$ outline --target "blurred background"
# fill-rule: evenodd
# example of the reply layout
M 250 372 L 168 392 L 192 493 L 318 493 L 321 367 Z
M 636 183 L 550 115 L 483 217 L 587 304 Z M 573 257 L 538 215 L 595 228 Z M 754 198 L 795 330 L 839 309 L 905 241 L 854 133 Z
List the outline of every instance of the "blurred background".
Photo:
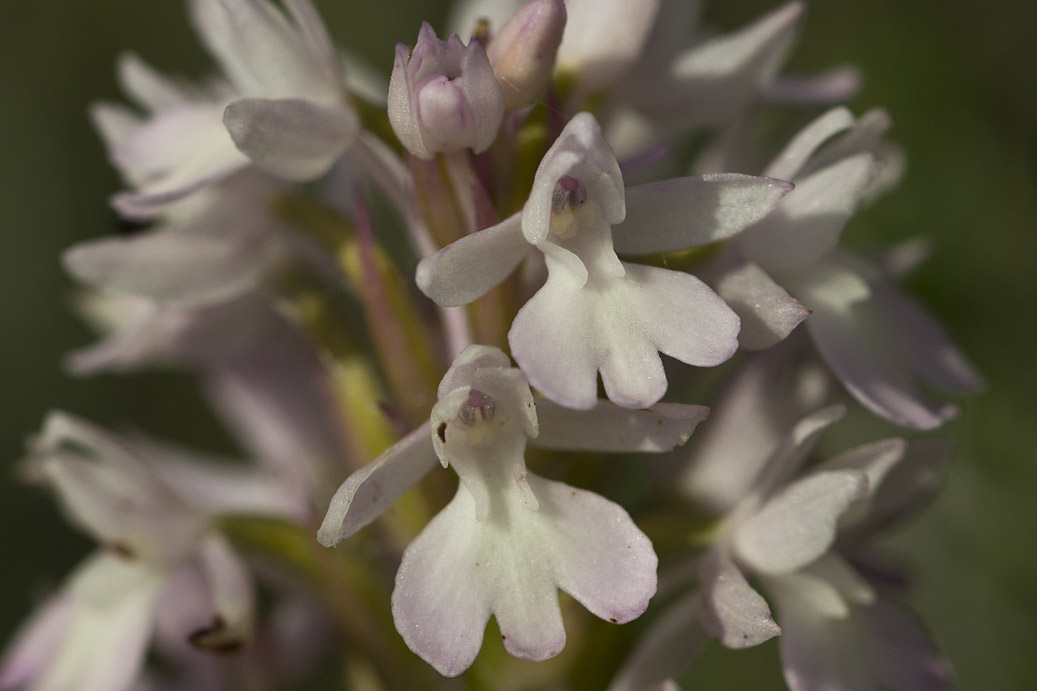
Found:
M 963 403 L 961 418 L 940 432 L 958 443 L 947 487 L 935 505 L 890 546 L 917 568 L 911 599 L 956 669 L 961 689 L 1037 688 L 1037 537 L 1037 351 L 1033 324 L 1037 317 L 1037 16 L 1015 0 L 980 3 L 953 0 L 936 5 L 888 0 L 819 0 L 810 4 L 803 34 L 789 66 L 801 72 L 854 63 L 865 75 L 864 89 L 850 105 L 856 113 L 881 104 L 895 120 L 890 137 L 905 148 L 909 165 L 903 185 L 849 225 L 846 238 L 850 245 L 870 247 L 921 235 L 932 239 L 936 251 L 910 284 L 940 317 L 989 383 L 985 393 Z M 118 53 L 132 49 L 165 73 L 204 76 L 210 62 L 191 32 L 182 3 L 127 0 L 8 2 L 0 29 L 0 222 L 5 243 L 0 253 L 0 561 L 0 639 L 5 645 L 15 627 L 93 545 L 64 525 L 48 495 L 17 482 L 15 470 L 27 437 L 37 431 L 48 409 L 63 409 L 108 426 L 137 428 L 170 440 L 217 450 L 229 448 L 228 441 L 186 378 L 169 374 L 77 380 L 62 374 L 62 356 L 93 339 L 69 308 L 72 286 L 62 273 L 58 255 L 68 245 L 114 231 L 106 198 L 120 186 L 86 117 L 87 105 L 97 99 L 121 100 L 112 69 Z M 336 41 L 388 73 L 395 42 L 413 43 L 422 18 L 443 30 L 444 2 L 317 0 Z M 741 654 L 712 649 L 689 679 L 698 688 L 781 688 L 774 643 Z M 707 7 L 707 17 L 722 28 L 736 28 L 777 3 L 752 1 Z

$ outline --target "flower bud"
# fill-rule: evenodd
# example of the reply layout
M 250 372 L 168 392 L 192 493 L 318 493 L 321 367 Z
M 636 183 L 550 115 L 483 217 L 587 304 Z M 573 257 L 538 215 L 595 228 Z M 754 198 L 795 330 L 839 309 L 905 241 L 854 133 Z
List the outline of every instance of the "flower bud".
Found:
M 562 0 L 532 0 L 516 11 L 493 37 L 488 47 L 487 52 L 495 74 L 504 94 L 505 104 L 509 110 L 531 105 L 545 89 L 551 76 L 566 20 L 566 9 Z
M 439 40 L 429 23 L 423 23 L 414 49 L 410 53 L 405 45 L 398 45 L 388 94 L 388 115 L 394 131 L 404 147 L 419 158 L 430 159 L 438 152 L 451 152 L 467 148 L 480 152 L 488 148 L 496 137 L 504 112 L 504 97 L 485 52 L 480 44 L 473 41 L 466 47 L 457 35 L 453 35 L 446 41 Z

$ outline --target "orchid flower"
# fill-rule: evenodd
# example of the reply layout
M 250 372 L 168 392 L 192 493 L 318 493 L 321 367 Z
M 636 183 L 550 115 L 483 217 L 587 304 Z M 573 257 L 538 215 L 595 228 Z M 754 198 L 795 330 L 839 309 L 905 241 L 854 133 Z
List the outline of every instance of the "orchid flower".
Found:
M 933 317 L 912 299 L 899 292 L 881 269 L 864 258 L 837 247 L 840 235 L 852 214 L 899 174 L 899 157 L 880 141 L 890 122 L 887 113 L 875 109 L 856 119 L 844 107 L 828 111 L 802 130 L 773 161 L 764 174 L 794 180 L 797 188 L 780 202 L 774 212 L 742 233 L 717 260 L 708 280 L 744 319 L 743 345 L 756 348 L 766 347 L 785 337 L 798 322 L 795 318 L 773 319 L 773 315 L 794 315 L 805 307 L 812 313 L 805 326 L 819 354 L 855 398 L 879 416 L 902 426 L 920 429 L 936 428 L 956 412 L 956 408 L 932 400 L 919 386 L 921 382 L 954 391 L 975 391 L 980 385 L 980 379 Z
M 196 31 L 217 61 L 226 80 L 206 88 L 192 88 L 160 75 L 134 56 L 124 57 L 119 66 L 125 91 L 148 113 L 144 117 L 122 106 L 104 103 L 93 106 L 93 116 L 107 143 L 111 159 L 136 190 L 115 195 L 113 206 L 127 218 L 148 218 L 162 211 L 168 203 L 241 169 L 251 161 L 264 170 L 291 180 L 308 180 L 322 175 L 352 145 L 359 131 L 359 120 L 347 100 L 340 61 L 310 0 L 288 0 L 285 4 L 289 17 L 267 0 L 192 0 L 189 4 Z
M 730 308 L 699 280 L 689 274 L 620 261 L 616 253 L 649 254 L 700 245 L 729 237 L 766 214 L 791 187 L 778 180 L 731 175 L 676 179 L 625 189 L 616 159 L 593 116 L 584 112 L 572 119 L 540 163 L 530 195 L 522 211 L 492 227 L 465 237 L 418 264 L 418 287 L 443 306 L 470 303 L 506 277 L 534 246 L 544 254 L 549 280 L 516 314 L 508 338 L 512 353 L 531 384 L 549 398 L 570 408 L 585 409 L 595 406 L 599 370 L 609 399 L 623 407 L 644 408 L 656 403 L 665 393 L 667 384 L 659 352 L 696 366 L 715 366 L 730 357 L 737 347 L 738 320 Z
M 126 691 L 135 683 L 158 618 L 174 616 L 169 607 L 179 608 L 180 634 L 201 649 L 224 650 L 242 646 L 251 635 L 254 593 L 245 565 L 211 521 L 217 513 L 236 512 L 299 517 L 303 508 L 281 493 L 272 479 L 229 470 L 222 474 L 179 456 L 168 456 L 158 464 L 141 447 L 70 416 L 54 412 L 34 445 L 26 472 L 55 490 L 69 518 L 102 544 L 103 549 L 88 558 L 53 597 L 25 624 L 0 665 L 0 689 L 30 688 Z M 188 601 L 196 604 L 187 617 L 182 609 Z M 175 603 L 169 600 L 171 589 L 180 593 Z
M 556 591 L 565 590 L 596 615 L 617 624 L 629 621 L 642 613 L 655 589 L 656 558 L 649 542 L 621 507 L 595 494 L 527 472 L 524 457 L 526 444 L 535 441 L 558 447 L 615 450 L 665 450 L 684 441 L 706 412 L 700 406 L 664 406 L 658 411 L 626 411 L 606 403 L 591 411 L 573 413 L 548 403 L 542 407 L 532 395 L 524 377 L 498 349 L 472 345 L 459 356 L 442 381 L 429 426 L 423 426 L 345 482 L 332 501 L 317 539 L 329 547 L 369 522 L 439 460 L 459 473 L 460 484 L 454 498 L 406 549 L 396 579 L 392 608 L 396 625 L 409 647 L 447 677 L 462 673 L 477 656 L 488 617 L 495 615 L 509 653 L 523 659 L 542 660 L 558 654 L 566 642 Z
M 637 687 L 681 670 L 708 636 L 731 648 L 751 647 L 779 634 L 786 681 L 794 691 L 821 688 L 851 688 L 870 679 L 862 688 L 883 686 L 908 691 L 922 680 L 944 689 L 948 672 L 922 631 L 899 607 L 883 599 L 850 560 L 861 541 L 915 509 L 931 489 L 934 469 L 939 463 L 941 449 L 923 445 L 911 450 L 903 439 L 893 438 L 858 446 L 825 461 L 804 467 L 824 431 L 842 417 L 846 409 L 838 404 L 813 411 L 782 431 L 783 421 L 816 404 L 826 393 L 810 367 L 796 371 L 786 349 L 759 355 L 740 373 L 718 407 L 715 423 L 699 438 L 683 483 L 685 492 L 720 515 L 711 546 L 695 564 L 700 589 L 675 602 L 624 667 L 612 689 Z M 778 606 L 778 617 L 749 579 L 754 579 Z M 898 649 L 891 636 L 910 649 Z

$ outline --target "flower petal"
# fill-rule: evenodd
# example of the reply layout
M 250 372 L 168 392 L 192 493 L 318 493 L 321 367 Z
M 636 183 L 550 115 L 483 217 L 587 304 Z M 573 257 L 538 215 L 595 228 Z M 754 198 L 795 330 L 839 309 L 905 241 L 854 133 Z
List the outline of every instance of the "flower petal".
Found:
M 71 520 L 101 542 L 151 561 L 163 562 L 180 558 L 192 550 L 199 533 L 204 528 L 205 520 L 189 509 L 119 440 L 101 429 L 63 413 L 51 413 L 40 436 L 34 443 L 29 463 L 29 471 L 53 487 Z
M 327 39 L 313 42 L 313 26 L 308 21 L 302 32 L 288 22 L 287 17 L 266 0 L 191 0 L 189 7 L 196 30 L 210 53 L 215 57 L 234 86 L 245 96 L 274 98 L 299 97 L 324 102 L 340 88 L 337 61 L 327 62 Z M 299 22 L 301 0 L 297 0 L 288 5 Z
M 593 286 L 575 287 L 571 278 L 558 271 L 551 273 L 545 286 L 518 312 L 508 336 L 513 355 L 532 385 L 556 402 L 571 408 L 590 409 L 597 404 L 594 370 L 600 370 L 608 398 L 623 407 L 644 408 L 659 401 L 667 387 L 659 351 L 694 366 L 711 366 L 727 360 L 737 348 L 738 317 L 713 291 L 695 277 L 675 271 L 624 263 L 626 275 L 619 279 L 602 281 Z
M 833 544 L 838 519 L 854 501 L 862 497 L 867 490 L 867 475 L 858 471 L 835 471 L 815 473 L 793 483 L 771 499 L 755 514 L 739 525 L 733 536 L 733 547 L 739 559 L 757 571 L 767 574 L 782 574 L 797 570 L 821 556 Z
M 792 189 L 792 184 L 781 180 L 736 174 L 712 174 L 699 177 L 676 178 L 626 188 L 626 219 L 612 228 L 615 251 L 620 254 L 643 255 L 676 251 L 707 244 L 729 238 L 767 215 L 784 195 Z
M 94 285 L 146 296 L 159 301 L 190 305 L 218 302 L 233 298 L 259 285 L 273 264 L 284 255 L 282 248 L 272 237 L 268 243 L 259 238 L 247 238 L 213 234 L 208 227 L 168 228 L 129 237 L 107 238 L 82 243 L 67 250 L 62 257 L 66 269 L 79 280 Z
M 954 344 L 944 328 L 920 303 L 883 281 L 871 284 L 875 310 L 879 319 L 887 322 L 889 333 L 898 335 L 897 344 L 906 361 L 923 380 L 930 385 L 951 391 L 974 393 L 983 388 L 983 379 Z
M 765 493 L 792 474 L 812 445 L 818 434 L 842 414 L 839 408 L 826 409 L 799 421 L 809 411 L 821 404 L 827 396 L 827 386 L 816 381 L 816 370 L 800 370 L 793 359 L 794 349 L 784 346 L 760 353 L 744 364 L 712 412 L 710 422 L 695 438 L 689 448 L 690 463 L 682 482 L 684 492 L 695 501 L 718 515 L 729 512 L 765 479 L 766 486 L 759 489 Z M 771 479 L 759 477 L 765 466 Z
M 592 409 L 597 403 L 597 373 L 598 363 L 593 344 L 586 337 L 592 333 L 593 324 L 591 316 L 580 299 L 581 289 L 566 272 L 556 272 L 549 275 L 547 282 L 519 311 L 513 321 L 508 337 L 513 357 L 532 385 L 554 401 L 569 408 Z
M 317 540 L 326 547 L 332 547 L 370 523 L 389 506 L 402 496 L 430 470 L 436 465 L 437 458 L 433 447 L 429 423 L 425 423 L 396 443 L 371 463 L 350 475 L 337 491 L 331 501 L 327 513 L 317 534 Z
M 710 275 L 705 278 L 740 317 L 741 323 L 739 342 L 742 349 L 759 350 L 771 347 L 788 336 L 810 313 L 808 309 L 792 297 L 757 265 L 740 259 L 734 251 L 714 264 Z
M 620 407 L 607 401 L 599 401 L 595 408 L 588 410 L 574 410 L 563 407 L 545 398 L 538 398 L 535 403 L 540 424 L 540 434 L 529 443 L 547 448 L 573 450 L 589 450 L 605 452 L 659 452 L 668 451 L 684 443 L 691 435 L 698 423 L 706 419 L 710 410 L 703 406 L 668 403 L 658 403 L 646 410 L 632 410 Z
M 425 528 L 405 551 L 396 577 L 392 600 L 392 611 L 396 627 L 409 648 L 446 677 L 457 676 L 471 665 L 480 650 L 484 631 L 492 611 L 495 583 L 480 573 L 486 563 L 481 535 L 482 525 L 475 517 L 475 504 L 470 492 L 461 485 L 453 499 Z M 554 628 L 561 629 L 560 615 L 557 615 Z
M 353 144 L 359 130 L 359 120 L 352 110 L 344 106 L 326 106 L 299 99 L 272 100 L 256 98 L 246 98 L 230 104 L 224 112 L 223 121 L 239 150 L 245 154 L 259 167 L 278 176 L 295 181 L 309 180 L 323 175 L 342 154 Z
M 709 633 L 726 647 L 736 649 L 755 646 L 781 633 L 781 629 L 773 620 L 770 609 L 763 597 L 752 588 L 739 569 L 727 554 L 717 548 L 705 555 L 701 565 L 701 572 L 703 603 L 703 623 Z
M 613 623 L 625 623 L 638 617 L 647 608 L 649 600 L 655 593 L 657 558 L 648 537 L 639 530 L 622 507 L 594 493 L 542 478 L 530 473 L 527 480 L 541 504 L 535 520 L 542 522 L 539 549 L 543 550 L 552 567 L 554 582 L 597 616 Z
M 832 137 L 853 127 L 855 120 L 850 110 L 842 106 L 838 106 L 827 111 L 818 117 L 796 134 L 767 168 L 765 174 L 771 177 L 786 179 L 792 179 L 798 176 L 803 168 L 822 144 Z
M 454 306 L 463 305 L 473 301 L 507 278 L 532 249 L 521 232 L 521 214 L 516 214 L 498 224 L 463 237 L 433 255 L 422 260 L 417 266 L 416 281 L 421 291 L 442 306 Z
M 666 77 L 631 86 L 631 95 L 638 107 L 673 128 L 685 128 L 718 122 L 728 117 L 758 93 L 759 89 L 773 78 L 784 61 L 794 39 L 805 8 L 803 3 L 796 1 L 770 12 L 742 29 L 696 45 L 674 60 Z
M 744 256 L 771 273 L 791 273 L 813 264 L 834 249 L 848 220 L 856 209 L 867 187 L 879 170 L 875 158 L 871 153 L 861 153 L 844 159 L 796 181 L 796 189 L 785 198 L 772 213 L 740 236 L 739 247 Z
M 849 101 L 860 91 L 862 79 L 861 71 L 853 66 L 846 65 L 835 67 L 818 74 L 803 76 L 780 75 L 763 89 L 764 98 L 786 104 L 823 105 Z
M 190 640 L 193 644 L 206 650 L 221 651 L 236 650 L 252 638 L 255 593 L 251 578 L 245 565 L 223 536 L 217 533 L 212 533 L 202 541 L 199 547 L 199 565 L 205 579 L 213 616 L 211 624 L 193 633 Z
M 596 615 L 617 623 L 629 621 L 643 612 L 656 587 L 656 557 L 646 536 L 638 530 L 624 510 L 600 496 L 528 474 L 527 482 L 539 501 L 539 509 L 528 506 L 518 490 L 496 493 L 494 509 L 483 521 L 476 518 L 476 501 L 465 485 L 405 551 L 392 597 L 395 624 L 409 647 L 445 676 L 456 676 L 471 664 L 479 650 L 485 625 L 491 613 L 495 615 L 508 652 L 525 660 L 543 660 L 558 654 L 566 642 L 556 590 L 564 589 Z
M 880 600 L 873 606 L 860 609 L 860 613 L 872 644 L 875 648 L 873 669 L 881 687 L 902 691 L 921 689 L 929 691 L 949 691 L 954 688 L 951 666 L 936 649 L 930 636 L 916 616 L 901 606 L 888 600 Z
M 30 674 L 32 689 L 75 689 L 83 691 L 128 691 L 137 680 L 154 624 L 154 614 L 159 593 L 165 582 L 165 575 L 144 566 L 138 561 L 130 561 L 105 553 L 96 553 L 81 564 L 70 578 L 61 596 L 69 599 L 69 609 L 63 615 L 65 625 L 59 640 L 50 639 L 44 667 L 32 670 L 20 670 Z
M 18 630 L 0 662 L 0 688 L 9 689 L 25 687 L 45 670 L 61 646 L 75 614 L 75 603 L 67 592 L 59 592 L 44 602 Z
M 568 16 L 557 58 L 557 70 L 574 72 L 578 77 L 579 88 L 585 93 L 602 89 L 616 83 L 632 67 L 643 51 L 644 43 L 649 37 L 661 0 L 645 0 L 635 6 L 624 0 L 570 0 L 565 4 Z
M 190 89 L 160 73 L 133 53 L 125 53 L 119 56 L 116 68 L 120 84 L 129 97 L 142 108 L 152 113 L 156 113 L 176 107 L 197 98 L 199 94 L 193 93 Z
M 872 538 L 879 531 L 896 526 L 902 526 L 931 502 L 943 485 L 951 452 L 951 442 L 941 439 L 923 439 L 910 441 L 903 458 L 890 469 L 883 481 L 872 494 L 863 515 L 853 516 L 854 522 L 846 526 L 846 520 L 840 527 L 840 544 L 854 545 Z
M 826 289 L 827 282 L 815 280 L 804 274 L 802 283 L 790 287 L 794 295 L 814 311 L 806 323 L 807 329 L 820 355 L 836 376 L 856 399 L 874 413 L 896 424 L 913 429 L 933 429 L 955 415 L 957 409 L 949 404 L 940 404 L 922 393 L 912 379 L 911 362 L 901 359 L 903 334 L 892 331 L 890 323 L 879 316 L 869 301 L 860 301 L 857 296 Z M 821 267 L 856 280 L 862 280 L 851 269 L 832 262 Z
M 767 589 L 774 599 L 783 626 L 783 634 L 779 640 L 781 658 L 785 679 L 791 691 L 815 691 L 819 689 L 837 689 L 849 691 L 870 691 L 878 687 L 867 668 L 865 656 L 861 654 L 863 641 L 859 640 L 854 622 L 845 603 L 838 610 L 821 602 L 827 596 L 838 598 L 834 591 L 823 581 L 807 575 L 794 573 L 766 580 Z

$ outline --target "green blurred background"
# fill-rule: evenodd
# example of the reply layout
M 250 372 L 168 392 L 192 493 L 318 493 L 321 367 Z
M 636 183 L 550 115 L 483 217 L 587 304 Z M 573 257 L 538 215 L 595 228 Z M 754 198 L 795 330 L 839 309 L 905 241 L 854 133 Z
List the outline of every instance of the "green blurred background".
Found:
M 910 156 L 906 179 L 898 189 L 851 224 L 846 240 L 864 247 L 922 234 L 934 240 L 936 252 L 912 282 L 987 378 L 988 391 L 963 405 L 963 417 L 942 432 L 960 441 L 948 485 L 936 505 L 892 545 L 918 567 L 912 599 L 956 668 L 964 689 L 1037 689 L 1037 554 L 1037 366 L 1032 325 L 1037 316 L 1037 13 L 1018 1 L 909 3 L 893 0 L 818 0 L 809 7 L 804 34 L 790 65 L 805 72 L 847 62 L 860 66 L 867 81 L 852 105 L 857 112 L 880 104 L 895 118 L 891 136 Z M 16 0 L 6 3 L 0 34 L 0 215 L 6 245 L 0 253 L 0 380 L 3 399 L 0 423 L 0 578 L 0 637 L 6 642 L 16 625 L 92 546 L 62 523 L 48 495 L 16 483 L 14 470 L 27 436 L 37 430 L 47 410 L 61 408 L 107 425 L 137 428 L 174 440 L 223 449 L 229 444 L 185 378 L 169 374 L 75 380 L 61 373 L 61 356 L 92 339 L 69 310 L 70 284 L 61 271 L 58 253 L 72 243 L 112 232 L 113 220 L 104 200 L 120 186 L 86 117 L 87 104 L 96 99 L 121 99 L 112 74 L 117 54 L 132 49 L 166 73 L 203 76 L 210 63 L 189 28 L 183 4 L 166 0 Z M 422 18 L 442 29 L 443 3 L 317 1 L 336 40 L 388 72 L 395 42 L 412 43 Z M 778 688 L 775 646 L 738 654 L 713 649 L 690 679 L 699 688 Z M 734 28 L 776 4 L 754 1 L 708 8 L 708 16 L 723 28 Z

